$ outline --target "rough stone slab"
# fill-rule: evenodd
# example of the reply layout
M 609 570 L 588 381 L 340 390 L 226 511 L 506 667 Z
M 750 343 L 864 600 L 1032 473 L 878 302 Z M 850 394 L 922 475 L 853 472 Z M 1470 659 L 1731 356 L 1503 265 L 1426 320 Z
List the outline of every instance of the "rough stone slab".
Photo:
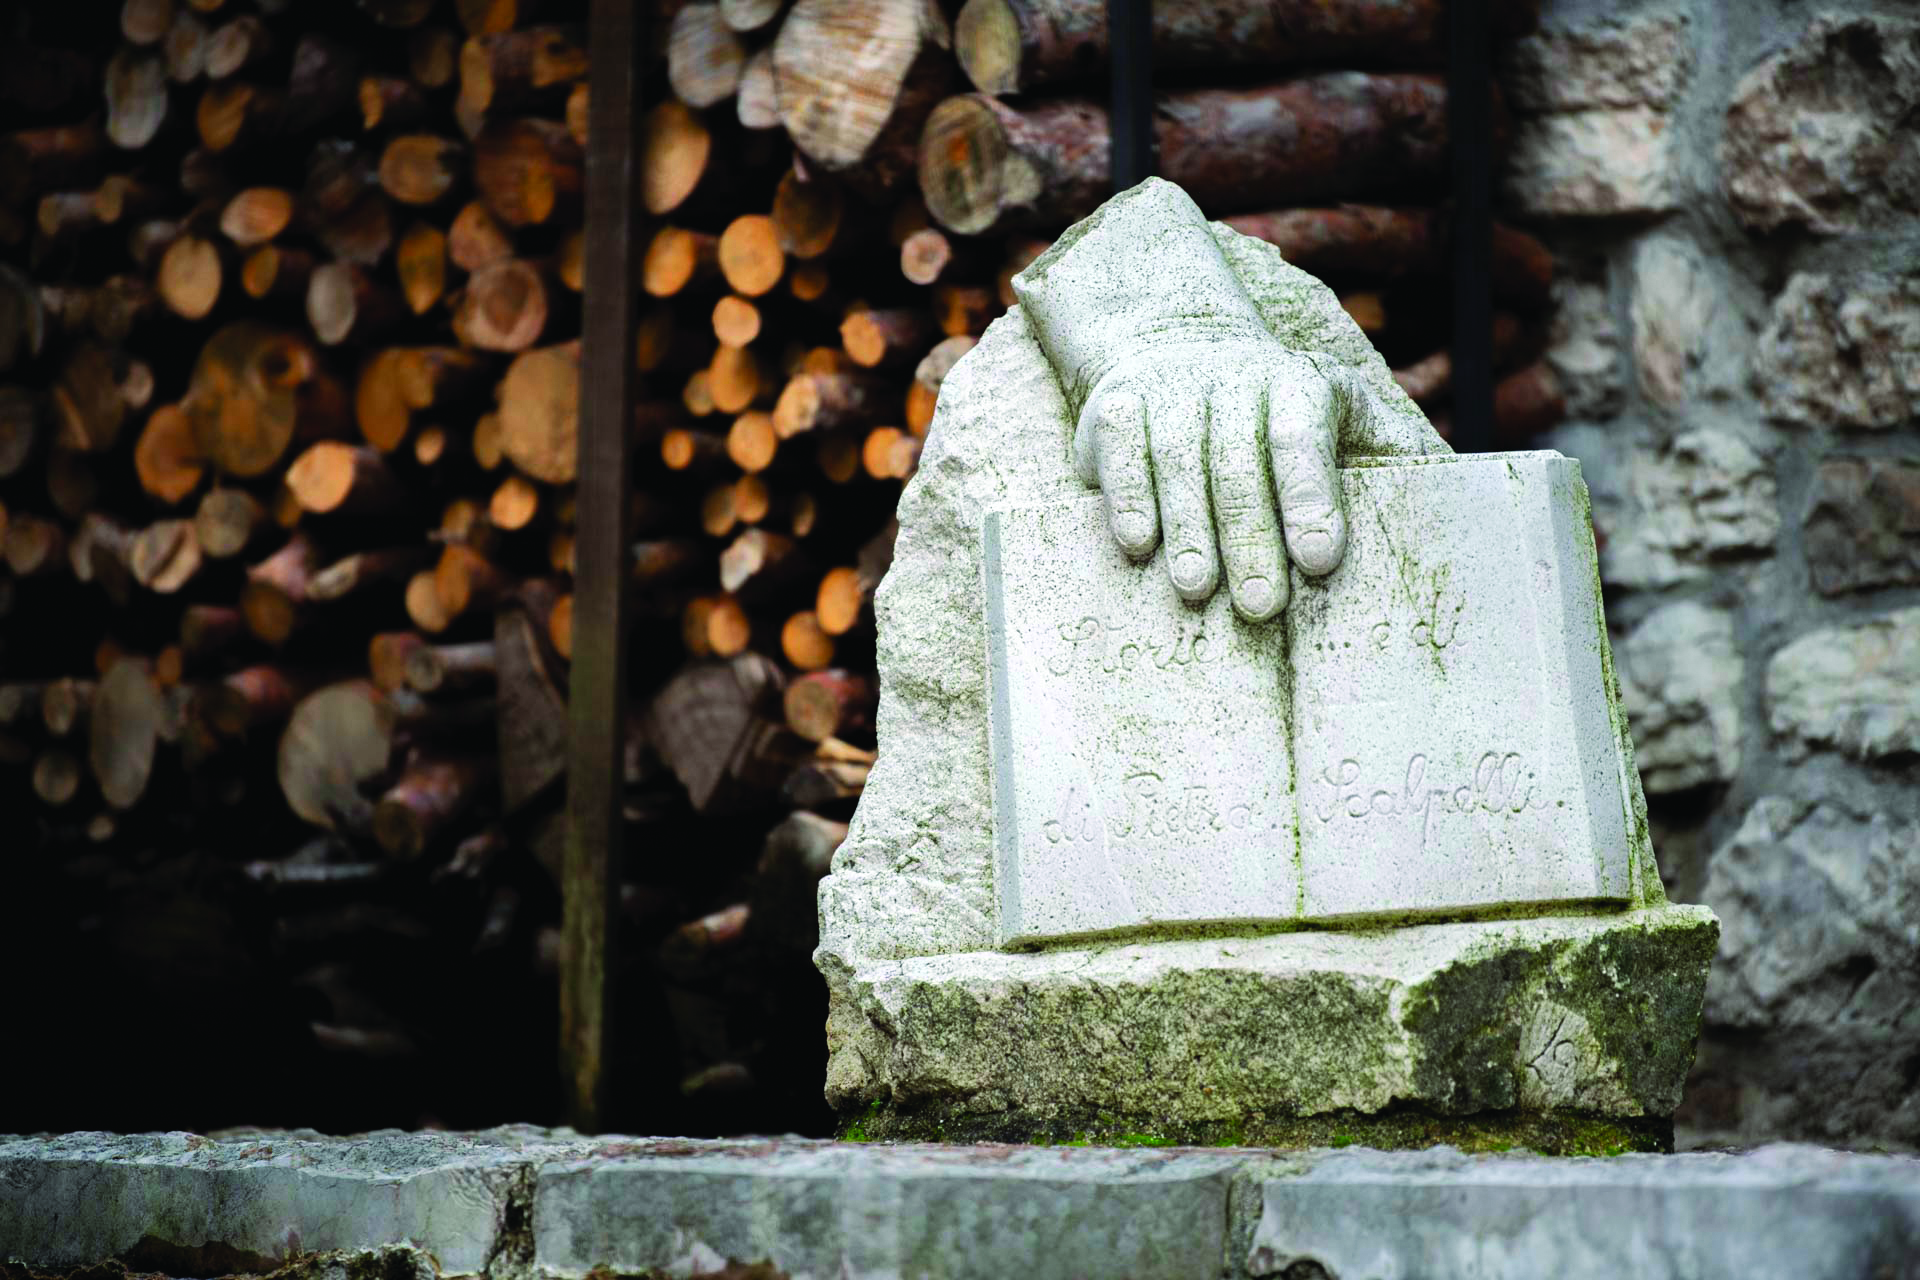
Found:
M 596 1268 L 677 1278 L 751 1274 L 769 1280 L 934 1277 L 957 1280 L 1270 1276 L 1309 1258 L 1340 1280 L 1373 1277 L 1625 1275 L 1641 1280 L 1744 1280 L 1769 1274 L 1816 1280 L 1903 1275 L 1920 1251 L 1920 1160 L 1778 1145 L 1740 1154 L 1576 1159 L 1428 1152 L 880 1146 L 795 1140 L 582 1139 L 570 1132 L 517 1129 L 475 1134 L 379 1134 L 347 1139 L 288 1132 L 217 1141 L 188 1134 L 0 1138 L 0 1261 L 59 1275 L 121 1257 L 141 1237 L 202 1247 L 200 1258 L 154 1268 L 164 1275 L 255 1274 L 292 1260 L 283 1277 L 347 1277 L 370 1252 L 405 1248 L 405 1272 L 388 1264 L 365 1274 L 480 1275 L 495 1280 L 580 1280 Z M 397 1217 L 372 1189 L 402 1189 L 415 1208 Z M 511 1188 L 511 1195 L 464 1195 L 477 1185 Z
M 219 1245 L 266 1269 L 307 1253 L 407 1244 L 430 1252 L 446 1275 L 478 1274 L 500 1249 L 512 1174 L 530 1160 L 590 1145 L 525 1127 L 462 1135 L 386 1132 L 345 1142 L 306 1132 L 215 1139 L 180 1132 L 134 1136 L 82 1132 L 51 1138 L 0 1138 L 0 1259 L 17 1258 L 48 1266 L 79 1264 L 127 1255 L 146 1242 L 183 1250 Z
M 1615 1275 L 1644 1280 L 1746 1280 L 1766 1275 L 1818 1280 L 1909 1275 L 1920 1252 L 1920 1161 L 1905 1157 L 1863 1156 L 1782 1144 L 1743 1154 L 1627 1155 L 1601 1161 L 1471 1157 L 1445 1149 L 1419 1153 L 1337 1152 L 1317 1159 L 1296 1177 L 1266 1179 L 1246 1270 L 1255 1275 L 1276 1275 L 1297 1262 L 1312 1260 L 1340 1280 L 1467 1276 L 1482 1280 Z
M 726 1262 L 768 1261 L 783 1275 L 798 1277 L 1017 1276 L 1027 1280 L 1071 1280 L 1092 1275 L 1172 1280 L 1215 1275 L 1225 1255 L 1226 1202 L 1231 1180 L 1245 1159 L 1216 1153 L 999 1147 L 870 1147 L 790 1142 L 762 1146 L 687 1144 L 684 1154 L 583 1162 L 543 1168 L 536 1193 L 535 1254 L 545 1275 L 582 1279 L 597 1265 L 625 1274 L 656 1269 L 674 1277 L 720 1271 Z
M 1055 939 L 1154 925 L 1389 917 L 1630 898 L 1635 853 L 1632 789 L 1605 670 L 1598 575 L 1578 463 L 1549 451 L 1458 457 L 1358 460 L 1341 472 L 1350 541 L 1342 565 L 1322 579 L 1294 573 L 1293 604 L 1276 623 L 1241 623 L 1218 595 L 1198 610 L 1181 604 L 1160 563 L 1132 564 L 1107 540 L 1099 497 L 990 513 L 985 531 L 1001 943 Z
M 1810 748 L 1836 749 L 1856 758 L 1868 759 L 1920 751 L 1920 607 L 1893 611 L 1856 626 L 1825 628 L 1803 634 L 1774 654 L 1767 665 L 1766 686 L 1770 725 L 1793 753 L 1803 754 Z
M 1071 1135 L 1074 1125 L 1101 1113 L 1134 1118 L 1182 1136 L 1198 1126 L 1414 1104 L 1446 1113 L 1569 1108 L 1613 1117 L 1666 1116 L 1677 1105 L 1692 1053 L 1718 921 L 1703 907 L 1663 906 L 1607 915 L 1415 926 L 1367 933 L 1302 932 L 1018 954 L 982 952 L 875 963 L 838 978 L 839 997 L 830 1013 L 828 1100 L 850 1116 L 877 1107 L 869 1132 L 911 1134 L 916 1106 L 938 1103 L 940 1120 L 960 1131 Z

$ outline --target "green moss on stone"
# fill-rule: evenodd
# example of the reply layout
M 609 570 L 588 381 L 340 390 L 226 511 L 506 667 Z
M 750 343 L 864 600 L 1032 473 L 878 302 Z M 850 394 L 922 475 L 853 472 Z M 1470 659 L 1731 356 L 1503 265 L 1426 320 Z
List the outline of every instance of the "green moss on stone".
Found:
M 1358 1145 L 1381 1149 L 1421 1149 L 1445 1144 L 1475 1154 L 1523 1149 L 1554 1156 L 1609 1156 L 1632 1152 L 1671 1152 L 1672 1121 L 1654 1117 L 1618 1118 L 1573 1111 L 1539 1112 L 1508 1110 L 1449 1116 L 1423 1108 L 1400 1108 L 1373 1114 L 1344 1111 L 1305 1117 L 1246 1115 L 1225 1121 L 1175 1122 L 1156 1117 L 1077 1113 L 1043 1121 L 1007 1113 L 972 1112 L 942 1104 L 911 1109 L 883 1108 L 879 1118 L 852 1125 L 885 1142 L 989 1142 L 1063 1146 L 1162 1147 L 1168 1146 L 1245 1147 L 1291 1150 Z

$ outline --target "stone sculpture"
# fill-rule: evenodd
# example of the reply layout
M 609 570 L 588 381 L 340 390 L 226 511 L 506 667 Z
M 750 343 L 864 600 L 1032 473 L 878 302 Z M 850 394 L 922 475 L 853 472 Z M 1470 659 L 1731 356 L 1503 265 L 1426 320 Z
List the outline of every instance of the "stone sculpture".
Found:
M 1178 188 L 1151 179 L 1088 217 L 1015 280 L 1020 301 L 948 376 L 918 474 L 903 497 L 894 566 L 876 598 L 882 684 L 879 763 L 822 894 L 819 964 L 830 984 L 828 1099 L 868 1136 L 1300 1141 L 1346 1133 L 1379 1144 L 1522 1141 L 1552 1149 L 1662 1143 L 1689 1064 L 1718 923 L 1708 910 L 1665 902 L 1612 670 L 1579 464 L 1551 452 L 1454 458 L 1326 289 L 1263 244 L 1206 221 Z

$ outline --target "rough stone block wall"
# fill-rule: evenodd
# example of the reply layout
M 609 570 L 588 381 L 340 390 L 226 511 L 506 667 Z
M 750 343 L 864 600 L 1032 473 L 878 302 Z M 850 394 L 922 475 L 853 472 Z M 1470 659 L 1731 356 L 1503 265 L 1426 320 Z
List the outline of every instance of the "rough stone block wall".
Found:
M 1679 1120 L 1682 1145 L 1788 1137 L 1862 1146 L 1920 1146 L 1920 11 L 1908 4 L 1810 6 L 1781 0 L 1628 4 L 1547 0 L 1542 30 L 1512 50 L 1506 76 L 1519 125 L 1504 197 L 1562 257 L 1562 284 L 1550 357 L 1575 416 L 1544 442 L 1581 459 L 1593 492 L 1611 624 L 1664 874 L 1676 898 L 1709 904 L 1725 923 L 1699 1055 Z

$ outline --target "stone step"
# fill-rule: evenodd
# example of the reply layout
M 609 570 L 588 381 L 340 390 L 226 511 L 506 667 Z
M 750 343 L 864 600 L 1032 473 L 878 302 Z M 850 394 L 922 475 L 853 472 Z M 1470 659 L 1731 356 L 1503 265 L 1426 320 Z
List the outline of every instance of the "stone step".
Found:
M 510 1127 L 469 1134 L 384 1132 L 346 1139 L 296 1132 L 0 1137 L 0 1276 L 70 1276 L 101 1261 L 171 1277 L 279 1272 L 281 1278 L 364 1275 L 371 1260 L 384 1280 L 462 1276 L 583 1278 L 598 1267 L 617 1275 L 800 1277 L 1102 1278 L 1325 1277 L 1524 1277 L 1855 1278 L 1912 1276 L 1920 1256 L 1920 1159 L 1777 1145 L 1740 1153 L 1562 1159 L 1525 1155 L 1329 1150 L 882 1145 L 801 1140 L 584 1139 L 570 1132 Z

